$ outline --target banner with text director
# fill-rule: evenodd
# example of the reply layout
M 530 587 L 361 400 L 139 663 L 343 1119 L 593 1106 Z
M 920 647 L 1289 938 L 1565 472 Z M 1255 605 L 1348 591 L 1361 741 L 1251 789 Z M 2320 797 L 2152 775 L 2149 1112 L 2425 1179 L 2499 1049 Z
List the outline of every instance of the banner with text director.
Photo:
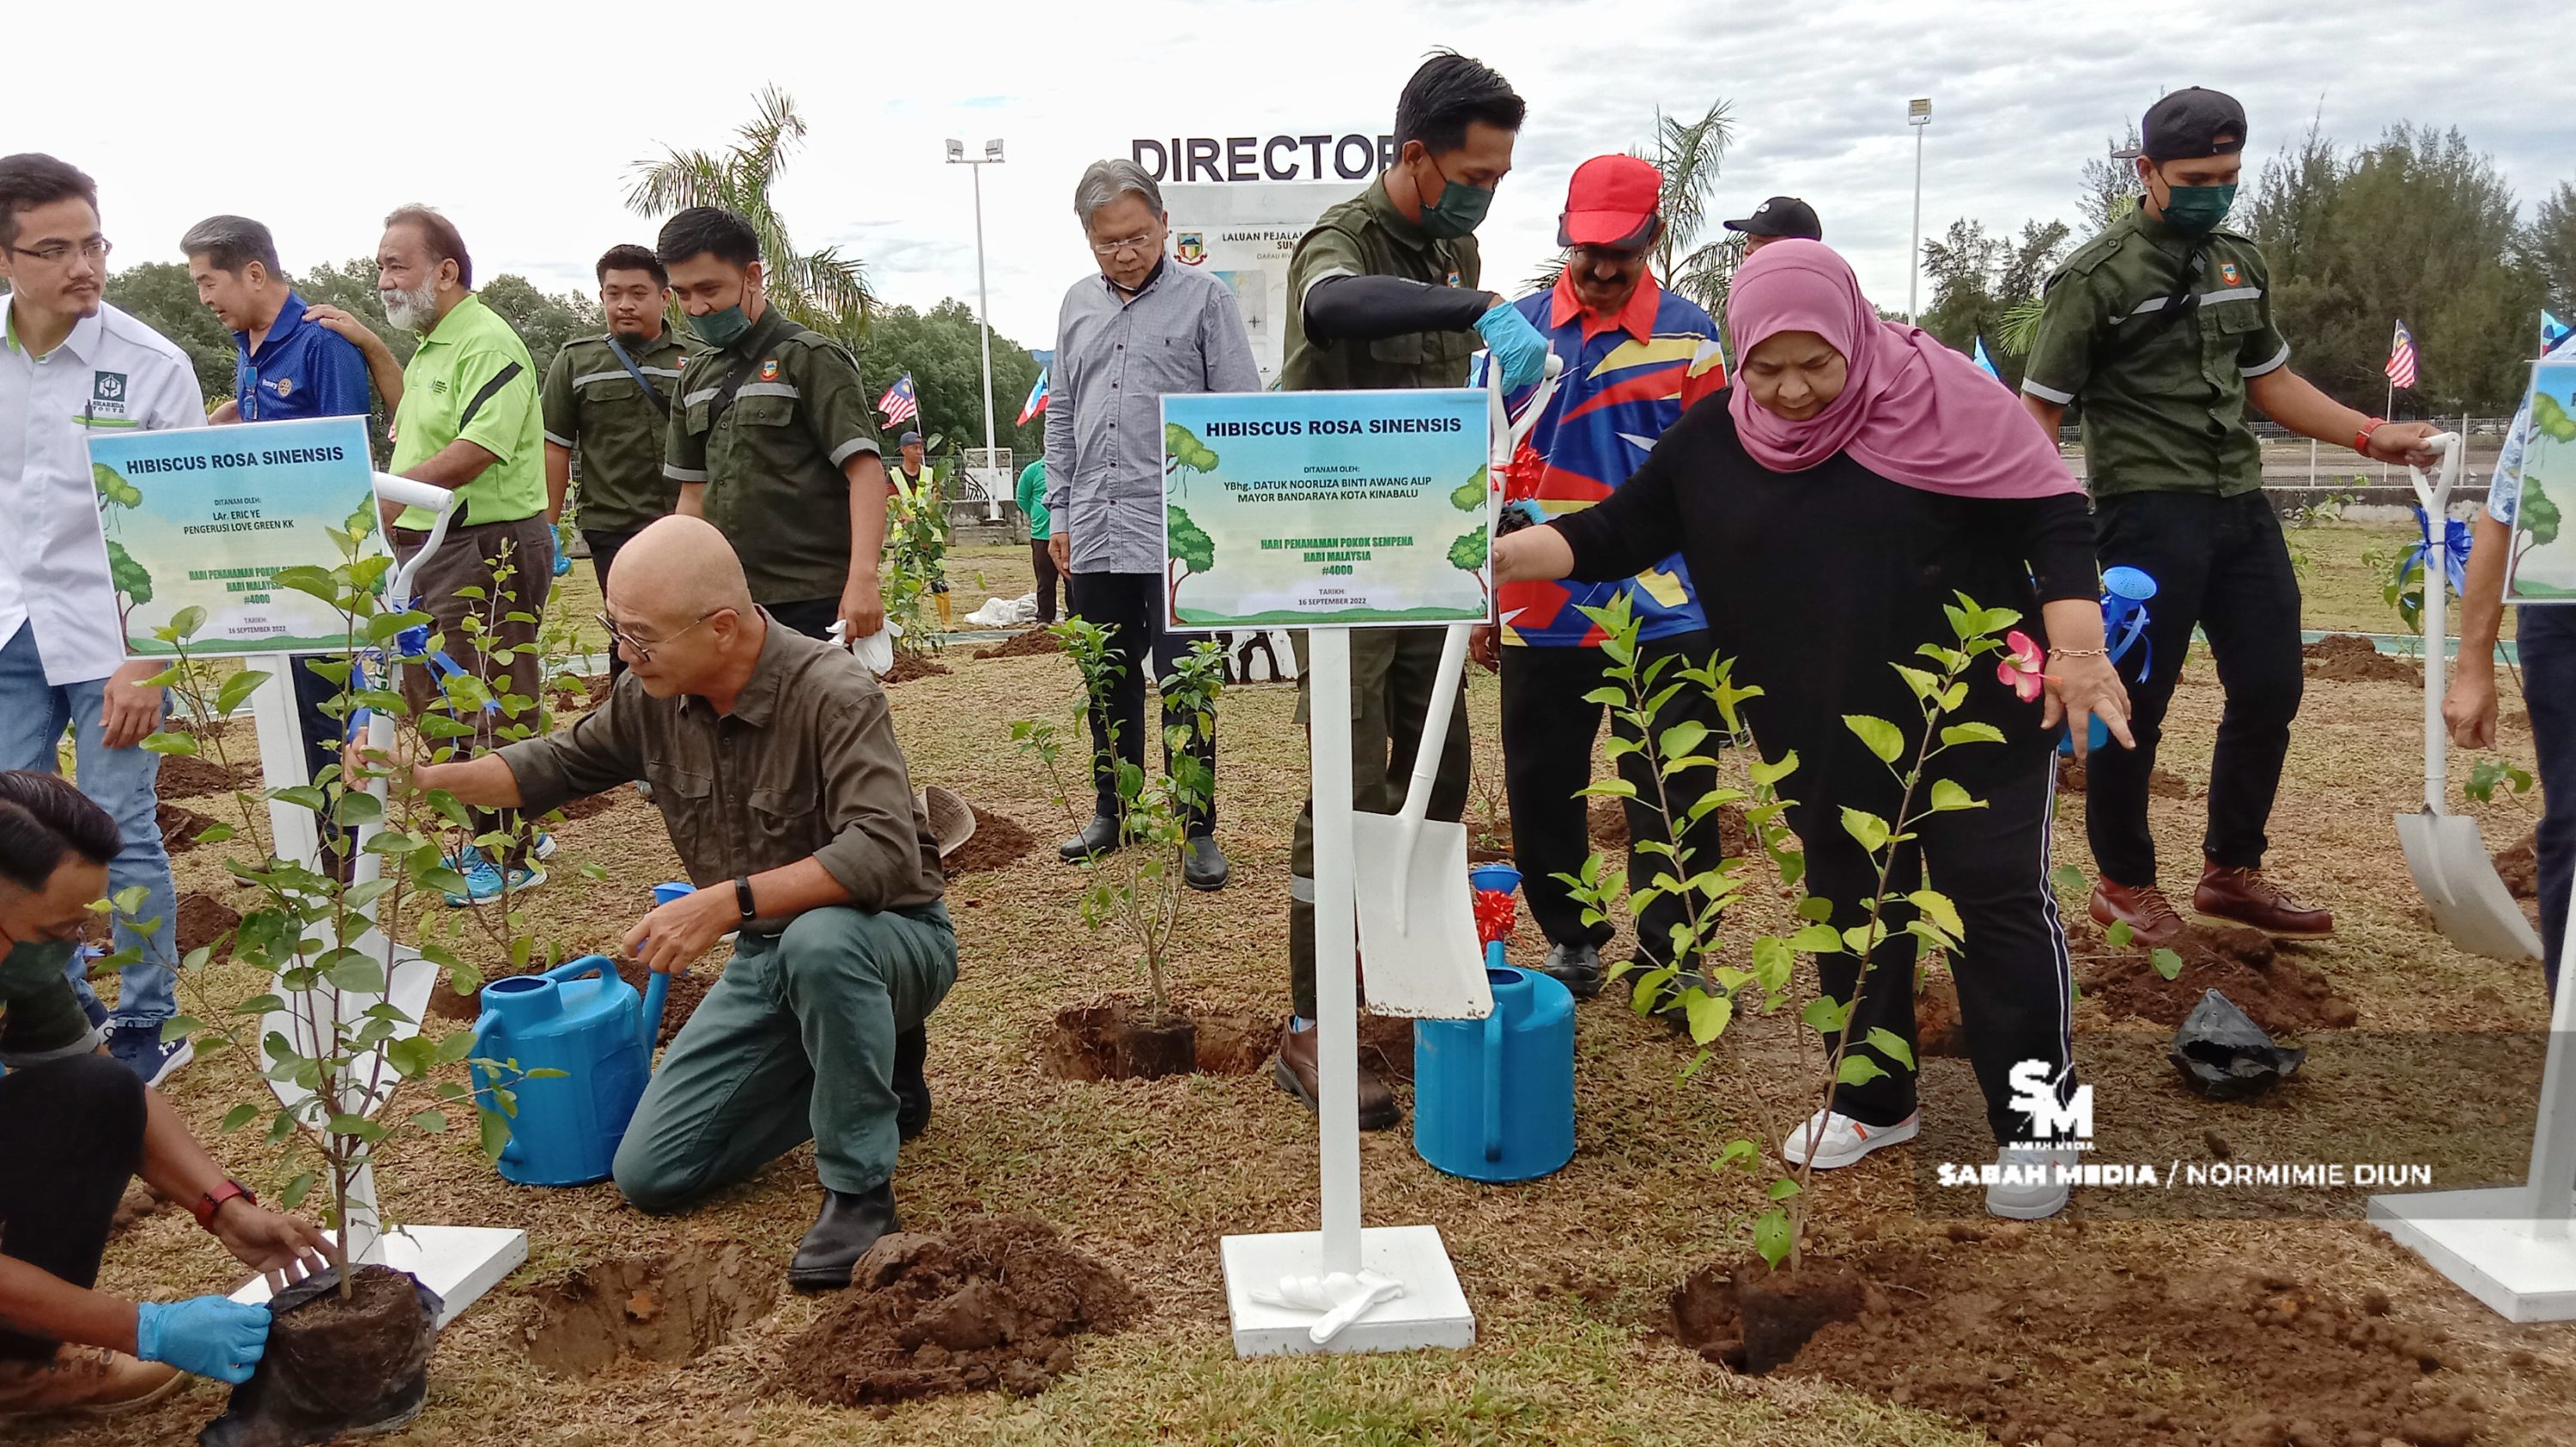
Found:
M 1309 625 L 1383 626 L 1484 620 L 1488 613 L 1487 395 L 1460 389 L 1181 395 L 1164 397 L 1166 582 L 1171 626 L 1186 630 Z
M 273 586 L 275 573 L 291 566 L 335 567 L 344 559 L 329 530 L 346 529 L 354 512 L 371 505 L 372 483 L 365 418 L 330 418 L 92 436 L 88 445 L 126 651 L 131 656 L 168 656 L 174 650 L 154 634 L 188 606 L 203 608 L 206 620 L 191 642 L 191 653 L 209 656 L 346 648 L 347 622 L 333 606 L 308 594 Z

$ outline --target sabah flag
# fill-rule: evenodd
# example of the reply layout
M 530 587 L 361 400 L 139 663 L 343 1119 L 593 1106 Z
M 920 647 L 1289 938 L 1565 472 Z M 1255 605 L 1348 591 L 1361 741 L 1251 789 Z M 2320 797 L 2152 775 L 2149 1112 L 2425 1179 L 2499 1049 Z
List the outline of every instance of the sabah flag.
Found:
M 1035 382 L 1018 416 L 1018 423 L 1024 425 L 1045 411 L 1049 401 L 1051 367 L 1042 365 Z

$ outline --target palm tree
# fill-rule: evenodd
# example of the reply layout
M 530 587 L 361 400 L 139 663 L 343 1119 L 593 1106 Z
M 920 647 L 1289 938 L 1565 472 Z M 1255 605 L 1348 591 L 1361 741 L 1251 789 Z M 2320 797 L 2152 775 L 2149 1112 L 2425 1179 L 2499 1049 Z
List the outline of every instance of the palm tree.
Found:
M 862 263 L 834 247 L 800 253 L 771 200 L 771 189 L 793 148 L 804 140 L 807 128 L 790 96 L 773 85 L 763 88 L 756 98 L 757 116 L 738 130 L 736 144 L 721 152 L 665 147 L 662 159 L 634 162 L 635 181 L 625 201 L 631 211 L 649 220 L 697 205 L 718 206 L 744 216 L 759 238 L 765 266 L 765 296 L 796 322 L 855 347 L 879 302 L 869 287 Z
M 1656 165 L 1663 176 L 1659 207 L 1665 224 L 1653 248 L 1655 273 L 1665 285 L 1715 314 L 1721 309 L 1727 285 L 1743 255 L 1744 237 L 1731 231 L 1703 244 L 1699 238 L 1707 222 L 1707 205 L 1733 137 L 1731 103 L 1720 98 L 1699 119 L 1687 122 L 1657 112 L 1653 147 L 1631 153 Z M 1561 257 L 1546 264 L 1528 283 L 1536 291 L 1552 287 L 1564 263 Z

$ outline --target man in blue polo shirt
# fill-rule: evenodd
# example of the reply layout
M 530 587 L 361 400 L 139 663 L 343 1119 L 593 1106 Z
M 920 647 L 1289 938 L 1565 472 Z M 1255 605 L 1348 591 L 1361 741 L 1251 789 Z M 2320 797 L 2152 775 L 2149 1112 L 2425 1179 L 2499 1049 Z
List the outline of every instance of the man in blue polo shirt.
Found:
M 219 214 L 192 226 L 180 243 L 200 298 L 233 334 L 237 352 L 234 396 L 211 415 L 216 424 L 369 414 L 371 375 L 391 378 L 393 391 L 385 399 L 388 415 L 399 402 L 399 367 L 383 339 L 347 313 L 329 308 L 310 309 L 286 281 L 269 228 L 253 219 Z M 321 708 L 340 689 L 302 665 L 330 654 L 296 655 L 290 668 L 310 772 L 339 762 L 341 726 Z
M 1555 518 L 1593 505 L 1625 482 L 1660 436 L 1687 408 L 1727 383 L 1717 326 L 1700 306 L 1661 287 L 1648 264 L 1660 227 L 1661 172 L 1644 160 L 1611 154 L 1586 161 L 1574 172 L 1557 236 L 1568 257 L 1553 286 L 1514 303 L 1563 363 L 1559 386 L 1504 477 L 1505 496 Z M 1669 668 L 1699 667 L 1711 653 L 1709 629 L 1680 556 L 1634 578 L 1609 583 L 1529 582 L 1502 585 L 1499 651 L 1492 630 L 1480 630 L 1477 657 L 1501 672 L 1500 722 L 1516 858 L 1533 918 L 1552 946 L 1541 968 L 1584 998 L 1598 992 L 1606 976 L 1598 952 L 1614 934 L 1607 921 L 1587 925 L 1565 882 L 1591 851 L 1585 798 L 1603 707 L 1588 698 L 1606 683 L 1602 629 L 1578 609 L 1607 607 L 1624 594 L 1639 618 L 1642 655 L 1675 659 Z M 1670 931 L 1684 918 L 1681 900 L 1666 896 L 1640 912 L 1635 960 L 1641 970 L 1694 963 L 1671 960 Z M 1688 720 L 1723 733 L 1717 711 L 1698 689 L 1684 688 L 1661 710 L 1656 733 Z M 1712 867 L 1719 853 L 1718 816 L 1713 812 L 1684 836 L 1700 868 Z M 1663 838 L 1661 814 L 1632 798 L 1625 811 L 1631 840 Z M 1643 754 L 1629 754 L 1618 770 L 1651 799 L 1656 777 Z M 1695 797 L 1715 780 L 1686 779 L 1678 797 Z M 1613 734 L 1631 740 L 1635 733 L 1613 714 Z M 1645 854 L 1634 866 L 1642 877 L 1656 856 Z

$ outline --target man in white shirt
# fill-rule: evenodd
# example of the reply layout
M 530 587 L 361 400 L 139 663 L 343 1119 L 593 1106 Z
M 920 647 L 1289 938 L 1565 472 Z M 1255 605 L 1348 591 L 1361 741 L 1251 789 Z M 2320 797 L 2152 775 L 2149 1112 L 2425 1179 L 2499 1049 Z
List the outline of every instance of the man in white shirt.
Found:
M 104 429 L 158 429 L 205 424 L 203 395 L 188 358 L 177 346 L 102 299 L 110 246 L 100 229 L 94 181 L 50 155 L 27 153 L 0 157 L 0 276 L 10 284 L 0 348 L 0 768 L 54 772 L 65 726 L 74 732 L 77 785 L 115 819 L 124 845 L 109 866 L 110 893 L 141 886 L 146 900 L 134 918 L 159 924 L 148 940 L 118 923 L 114 943 L 141 956 L 124 970 L 113 1020 L 103 1021 L 79 954 L 70 963 L 83 1002 L 108 1028 L 108 1048 L 148 1084 L 157 1084 L 191 1057 L 188 1044 L 163 1045 L 160 1026 L 174 1014 L 176 899 L 157 814 L 158 755 L 138 747 L 165 715 L 163 691 L 146 684 L 164 665 L 125 659 L 116 593 L 103 540 L 85 439 Z

